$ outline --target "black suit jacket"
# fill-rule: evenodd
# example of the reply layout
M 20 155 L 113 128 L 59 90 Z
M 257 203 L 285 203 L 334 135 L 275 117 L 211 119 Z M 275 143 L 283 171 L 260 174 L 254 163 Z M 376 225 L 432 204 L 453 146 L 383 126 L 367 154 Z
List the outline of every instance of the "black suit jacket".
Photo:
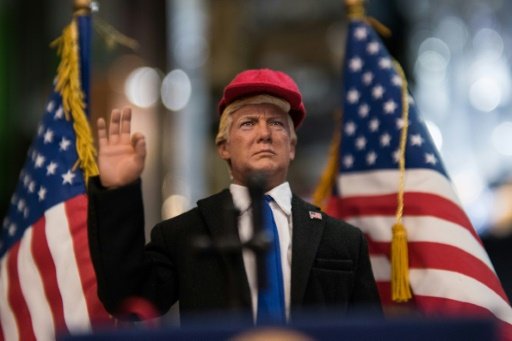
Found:
M 152 229 L 150 242 L 145 246 L 142 200 L 139 182 L 114 190 L 104 190 L 97 178 L 93 178 L 89 185 L 89 237 L 91 254 L 98 281 L 98 293 L 107 310 L 115 315 L 126 298 L 135 296 L 150 300 L 163 314 L 179 299 L 182 322 L 194 314 L 236 308 L 242 308 L 248 319 L 251 319 L 251 297 L 241 252 L 226 254 L 197 252 L 200 240 L 215 242 L 227 236 L 238 238 L 238 232 L 235 224 L 226 224 L 225 208 L 233 206 L 231 194 L 226 190 L 197 202 L 197 207 L 181 215 L 158 224 Z M 292 201 L 293 229 L 292 236 L 291 293 L 291 316 L 310 308 L 349 311 L 359 308 L 370 309 L 374 312 L 380 312 L 380 303 L 369 259 L 366 240 L 360 230 L 346 223 L 332 218 L 322 212 L 322 219 L 310 218 L 310 212 L 321 212 L 318 208 L 309 204 L 294 195 Z

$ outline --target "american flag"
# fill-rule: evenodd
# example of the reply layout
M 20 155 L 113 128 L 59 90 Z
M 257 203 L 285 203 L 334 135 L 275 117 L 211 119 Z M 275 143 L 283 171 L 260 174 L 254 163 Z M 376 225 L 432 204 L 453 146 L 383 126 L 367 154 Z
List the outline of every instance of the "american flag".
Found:
M 402 87 L 405 81 L 395 67 L 393 60 L 377 35 L 364 20 L 352 20 L 349 27 L 344 67 L 343 118 L 339 154 L 339 167 L 333 191 L 326 208 L 327 212 L 348 221 L 362 229 L 368 238 L 373 269 L 383 305 L 392 306 L 390 284 L 391 273 L 390 258 L 390 244 L 392 237 L 392 227 L 396 221 L 397 197 L 400 176 L 399 167 L 399 145 L 401 132 L 405 123 L 402 117 Z M 406 100 L 409 104 L 408 132 L 405 153 L 405 177 L 403 223 L 407 231 L 409 260 L 409 282 L 413 296 L 411 301 L 417 310 L 428 316 L 443 314 L 493 316 L 502 322 L 510 336 L 512 328 L 512 311 L 506 296 L 477 234 L 462 208 L 438 153 L 410 95 Z
M 20 174 L 16 190 L 12 197 L 7 215 L 3 221 L 0 237 L 0 340 L 42 340 L 53 339 L 57 333 L 90 330 L 94 321 L 108 321 L 108 316 L 96 295 L 96 280 L 89 253 L 87 230 L 87 200 L 84 175 L 77 165 L 76 137 L 72 119 L 67 119 L 64 113 L 61 94 L 54 89 L 49 98 L 46 109 Z M 78 17 L 82 33 L 89 25 L 87 17 Z

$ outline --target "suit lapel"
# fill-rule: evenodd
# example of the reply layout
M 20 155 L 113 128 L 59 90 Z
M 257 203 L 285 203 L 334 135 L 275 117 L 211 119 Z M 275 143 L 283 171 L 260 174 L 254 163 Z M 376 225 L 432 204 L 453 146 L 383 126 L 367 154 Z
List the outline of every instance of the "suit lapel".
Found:
M 291 287 L 291 307 L 298 307 L 302 304 L 311 269 L 324 229 L 324 220 L 318 218 L 318 214 L 314 219 L 309 212 L 321 212 L 318 208 L 308 204 L 294 195 L 292 199 L 292 215 L 293 223 L 292 246 Z
M 234 206 L 230 191 L 226 189 L 221 192 L 204 199 L 198 201 L 197 204 L 200 212 L 211 235 L 212 242 L 224 241 L 228 238 L 233 238 L 236 243 L 240 243 L 238 228 L 238 215 L 233 215 Z M 249 286 L 241 251 L 229 254 L 223 253 L 221 257 L 225 271 L 232 272 L 235 289 L 234 295 L 239 295 L 243 306 L 251 306 L 251 299 Z

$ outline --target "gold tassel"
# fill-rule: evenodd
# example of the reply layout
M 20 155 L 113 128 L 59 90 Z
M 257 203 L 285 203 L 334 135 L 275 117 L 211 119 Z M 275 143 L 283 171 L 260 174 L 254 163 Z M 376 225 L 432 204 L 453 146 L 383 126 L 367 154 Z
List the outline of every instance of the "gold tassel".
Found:
M 401 133 L 399 155 L 399 185 L 397 199 L 396 223 L 393 227 L 391 246 L 391 278 L 392 300 L 396 302 L 406 302 L 412 297 L 409 285 L 408 266 L 408 254 L 407 235 L 406 230 L 402 222 L 404 204 L 405 182 L 405 153 L 407 141 L 408 124 L 409 116 L 409 107 L 407 85 L 407 81 L 400 65 L 394 60 L 395 69 L 402 79 L 402 117 L 404 124 Z
M 397 223 L 392 227 L 393 234 L 391 246 L 392 280 L 391 278 L 392 294 L 392 300 L 396 302 L 406 302 L 412 297 L 409 285 L 408 276 L 408 256 L 407 233 L 404 227 L 401 223 Z
M 67 120 L 73 119 L 73 126 L 76 136 L 76 148 L 78 156 L 78 163 L 84 174 L 86 185 L 90 176 L 98 175 L 98 168 L 95 160 L 96 154 L 90 127 L 85 112 L 85 108 L 84 95 L 81 87 L 80 76 L 78 34 L 77 25 L 74 19 L 67 27 L 65 27 L 61 36 L 51 43 L 51 47 L 57 47 L 57 53 L 60 57 L 60 63 L 58 67 L 56 81 L 56 90 L 61 94 L 64 112 Z

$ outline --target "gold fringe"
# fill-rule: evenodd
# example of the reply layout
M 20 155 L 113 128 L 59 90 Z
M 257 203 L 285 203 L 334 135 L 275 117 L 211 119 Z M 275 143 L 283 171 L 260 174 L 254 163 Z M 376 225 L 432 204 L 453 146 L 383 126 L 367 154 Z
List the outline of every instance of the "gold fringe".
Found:
M 329 196 L 334 185 L 339 166 L 339 154 L 341 138 L 341 113 L 336 114 L 336 122 L 334 135 L 330 145 L 327 164 L 322 173 L 319 183 L 318 183 L 312 196 L 312 200 L 313 204 L 322 208 L 323 210 L 325 207 L 325 199 Z
M 406 230 L 402 222 L 404 203 L 405 181 L 405 155 L 407 140 L 409 113 L 409 108 L 407 82 L 404 72 L 398 62 L 394 61 L 395 68 L 402 80 L 402 119 L 404 123 L 401 133 L 399 155 L 399 185 L 397 199 L 396 223 L 393 227 L 393 233 L 391 249 L 392 276 L 391 284 L 393 301 L 398 302 L 406 302 L 412 297 L 409 285 L 408 270 L 408 256 L 407 235 Z
M 61 60 L 57 72 L 56 90 L 62 95 L 62 100 L 65 116 L 67 120 L 73 119 L 73 126 L 76 136 L 76 146 L 78 157 L 79 166 L 84 172 L 85 183 L 87 184 L 90 177 L 98 174 L 98 168 L 95 160 L 96 154 L 90 127 L 85 111 L 84 95 L 81 86 L 80 78 L 78 34 L 76 21 L 72 20 L 70 24 L 64 28 L 62 35 L 50 44 L 53 47 L 57 47 L 57 52 Z

